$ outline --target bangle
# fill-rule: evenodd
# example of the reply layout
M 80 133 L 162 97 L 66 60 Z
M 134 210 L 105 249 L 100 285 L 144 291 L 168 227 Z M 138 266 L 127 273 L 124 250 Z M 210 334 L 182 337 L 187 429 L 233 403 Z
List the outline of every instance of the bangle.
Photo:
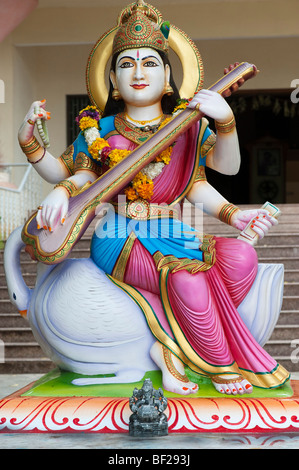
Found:
M 234 204 L 227 203 L 223 205 L 218 215 L 219 220 L 229 225 L 231 225 L 231 221 L 232 217 L 236 212 L 240 210 L 238 207 L 233 205 Z
M 226 123 L 222 123 L 215 121 L 216 130 L 221 133 L 228 133 L 235 129 L 236 125 L 235 119 L 234 116 L 233 117 L 230 121 Z
M 59 187 L 63 187 L 68 193 L 71 198 L 73 194 L 73 193 L 77 191 L 78 188 L 76 186 L 72 181 L 68 180 L 63 180 L 54 187 L 54 189 L 58 188 Z
M 33 165 L 39 163 L 44 157 L 46 153 L 46 149 L 45 147 L 42 155 L 38 160 L 34 161 L 30 160 L 30 158 L 27 158 L 27 161 Z
M 36 139 L 34 135 L 25 145 L 20 144 L 22 150 L 25 154 L 27 157 L 32 154 L 36 152 L 41 146 L 37 139 Z

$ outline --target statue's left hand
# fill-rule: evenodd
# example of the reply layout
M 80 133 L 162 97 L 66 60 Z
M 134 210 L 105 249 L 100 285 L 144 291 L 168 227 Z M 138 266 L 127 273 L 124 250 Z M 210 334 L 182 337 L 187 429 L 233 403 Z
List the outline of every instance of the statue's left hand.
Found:
M 245 81 L 243 78 L 238 81 L 238 82 L 234 84 L 227 90 L 223 93 L 223 95 L 225 98 L 231 96 L 231 94 L 237 91 L 245 82 Z M 226 68 L 224 69 L 224 73 L 225 75 L 239 65 L 239 62 L 234 63 L 236 64 L 231 64 Z M 254 65 L 254 76 L 257 75 L 258 71 L 256 67 Z
M 33 135 L 35 126 L 37 119 L 47 120 L 51 119 L 51 113 L 45 110 L 46 100 L 36 101 L 32 103 L 28 112 L 25 117 L 23 122 L 19 130 L 18 135 L 19 143 L 23 145 L 29 141 Z M 36 114 L 35 110 L 38 110 L 38 114 Z
M 205 115 L 219 122 L 225 123 L 230 121 L 233 117 L 233 113 L 230 107 L 223 97 L 219 93 L 209 90 L 203 89 L 194 96 L 194 97 L 190 102 L 188 107 L 194 108 L 199 104 L 199 110 Z
M 69 197 L 66 190 L 61 187 L 59 187 L 52 190 L 42 203 L 38 211 L 36 218 L 37 225 L 39 229 L 49 230 L 52 233 L 60 222 L 62 225 L 67 215 L 69 202 Z
M 279 224 L 276 218 L 272 217 L 268 211 L 264 209 L 257 209 L 255 210 L 241 210 L 235 213 L 232 217 L 231 221 L 231 225 L 238 229 L 238 230 L 243 231 L 250 221 L 253 219 L 252 224 L 252 228 L 258 235 L 260 239 L 264 238 L 268 233 L 272 226 Z

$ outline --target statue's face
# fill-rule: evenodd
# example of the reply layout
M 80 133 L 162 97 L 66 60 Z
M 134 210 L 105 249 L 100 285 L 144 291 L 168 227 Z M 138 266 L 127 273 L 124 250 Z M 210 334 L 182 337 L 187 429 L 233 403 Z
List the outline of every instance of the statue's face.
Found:
M 110 77 L 115 88 L 116 86 L 126 104 L 134 105 L 139 107 L 144 106 L 149 106 L 161 101 L 164 94 L 165 85 L 169 80 L 169 69 L 168 65 L 164 66 L 163 62 L 158 52 L 150 48 L 142 48 L 138 49 L 132 49 L 124 51 L 118 56 L 116 64 L 116 71 L 111 73 Z

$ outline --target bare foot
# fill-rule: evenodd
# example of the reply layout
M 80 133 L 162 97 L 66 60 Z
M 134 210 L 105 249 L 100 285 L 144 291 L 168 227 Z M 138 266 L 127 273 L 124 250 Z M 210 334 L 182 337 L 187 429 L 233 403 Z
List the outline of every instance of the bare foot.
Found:
M 160 369 L 162 373 L 162 378 L 163 388 L 171 392 L 183 395 L 187 395 L 198 391 L 198 385 L 190 381 L 186 375 L 182 361 L 172 354 L 170 350 L 157 341 L 152 347 L 150 353 L 151 357 L 156 364 Z
M 212 383 L 217 391 L 222 394 L 233 395 L 238 395 L 248 394 L 252 393 L 253 389 L 252 385 L 245 379 L 241 376 L 236 374 L 230 374 L 226 375 L 211 376 Z

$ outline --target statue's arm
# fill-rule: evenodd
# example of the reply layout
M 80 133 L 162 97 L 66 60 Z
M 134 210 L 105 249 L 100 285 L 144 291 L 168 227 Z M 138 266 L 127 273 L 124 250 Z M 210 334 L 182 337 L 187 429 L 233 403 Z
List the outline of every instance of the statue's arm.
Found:
M 206 166 L 207 166 L 223 174 L 230 175 L 234 175 L 238 173 L 240 166 L 241 159 L 240 154 L 238 137 L 233 113 L 230 107 L 223 97 L 219 94 L 210 90 L 201 90 L 192 100 L 188 106 L 192 108 L 199 107 L 199 110 L 207 116 L 215 120 L 217 132 L 216 143 L 209 152 L 206 159 Z
M 187 196 L 188 201 L 195 205 L 198 204 L 202 204 L 204 212 L 232 226 L 241 231 L 247 226 L 248 222 L 255 218 L 252 228 L 258 234 L 259 238 L 263 238 L 268 232 L 273 225 L 277 225 L 277 220 L 273 217 L 265 209 L 247 210 L 242 210 L 229 202 L 213 187 L 206 181 L 202 180 L 194 184 Z
M 219 172 L 226 175 L 234 175 L 238 173 L 240 168 L 241 158 L 240 154 L 238 136 L 235 126 L 228 134 L 223 133 L 218 130 L 217 132 L 216 143 L 209 153 L 207 155 L 206 162 L 206 166 Z
M 34 135 L 35 126 L 37 119 L 50 120 L 50 114 L 45 109 L 46 100 L 33 102 L 28 112 L 26 115 L 18 133 L 18 138 L 20 145 L 28 160 L 41 177 L 46 181 L 52 184 L 54 184 L 68 177 L 69 173 L 66 167 L 60 158 L 58 159 L 51 155 L 49 151 L 42 147 Z M 34 112 L 38 108 L 38 113 Z

